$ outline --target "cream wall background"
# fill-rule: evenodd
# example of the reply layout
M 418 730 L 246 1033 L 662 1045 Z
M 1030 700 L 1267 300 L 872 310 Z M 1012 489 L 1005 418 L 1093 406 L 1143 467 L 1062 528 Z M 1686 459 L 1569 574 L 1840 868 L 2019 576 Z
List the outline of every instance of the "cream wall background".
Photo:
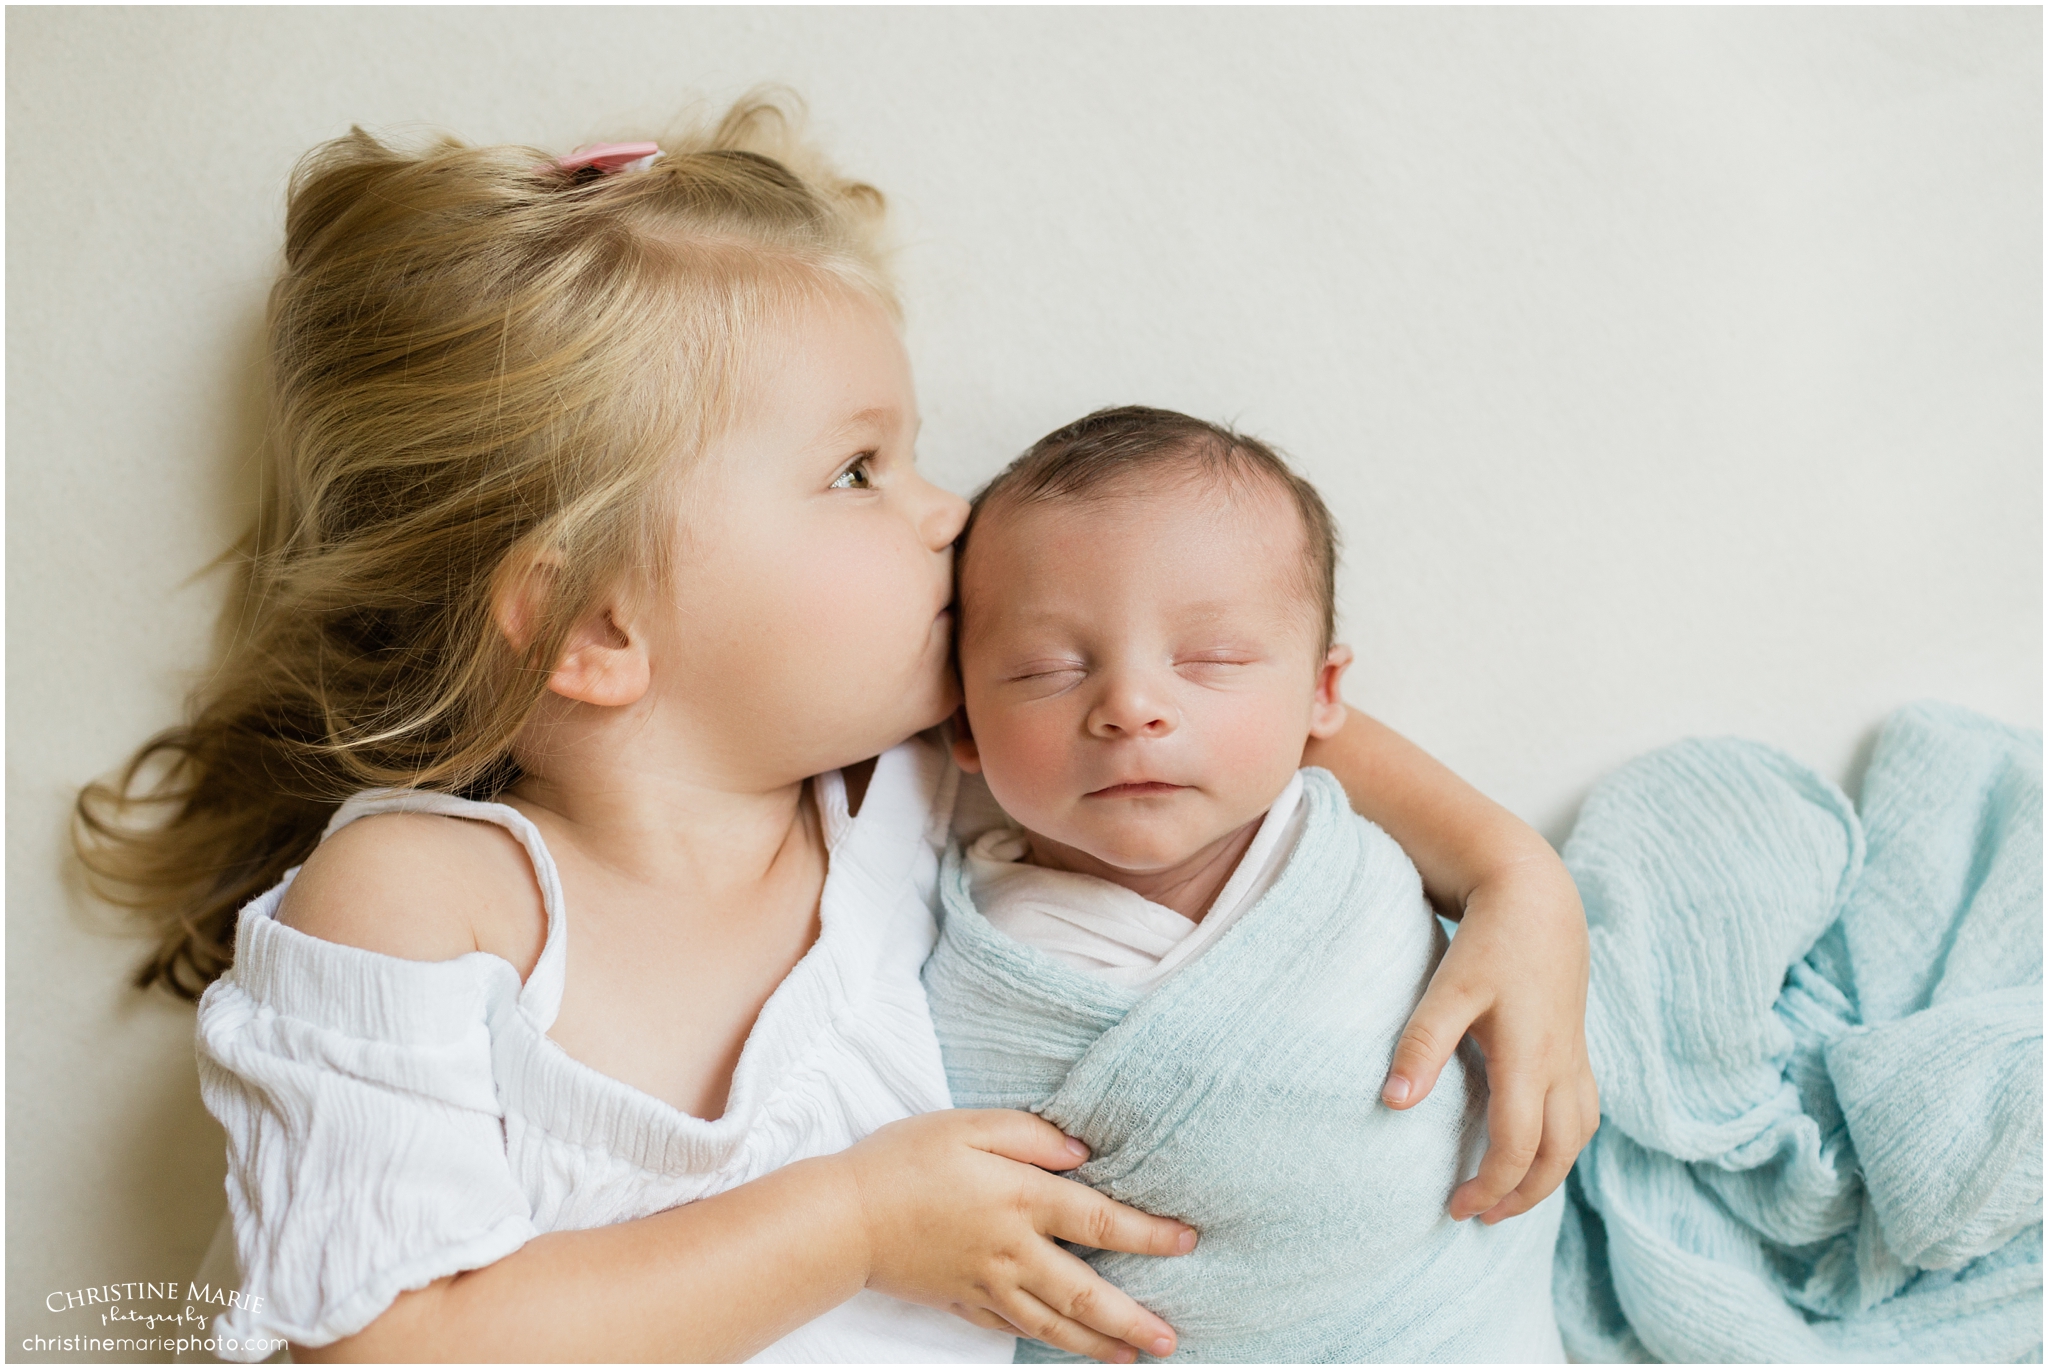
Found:
M 197 574 L 240 528 L 256 414 L 257 330 L 292 159 L 355 122 L 388 134 L 430 128 L 555 150 L 660 128 L 695 96 L 717 103 L 764 79 L 793 84 L 843 165 L 887 190 L 898 210 L 929 471 L 964 492 L 1042 431 L 1101 404 L 1141 400 L 1236 422 L 1290 451 L 1326 492 L 1349 537 L 1341 584 L 1344 633 L 1361 653 L 1348 693 L 1560 841 L 1588 785 L 1629 755 L 1692 733 L 1741 733 L 1774 743 L 1850 784 L 1875 723 L 1905 700 L 1936 695 L 2032 727 L 2041 725 L 2041 19 L 2039 10 L 34 9 L 7 12 L 7 1333 L 16 1359 L 22 1336 L 100 1332 L 97 1313 L 45 1311 L 50 1291 L 190 1273 L 224 1205 L 221 1137 L 197 1098 L 187 1006 L 122 988 L 135 946 L 104 934 L 61 861 L 68 798 L 167 722 L 202 666 L 221 584 Z

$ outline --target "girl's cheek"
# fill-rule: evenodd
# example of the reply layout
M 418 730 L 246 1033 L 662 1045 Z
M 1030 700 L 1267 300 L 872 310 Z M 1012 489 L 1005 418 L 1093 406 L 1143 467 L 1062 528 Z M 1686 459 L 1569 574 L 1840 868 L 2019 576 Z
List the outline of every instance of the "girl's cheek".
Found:
M 931 617 L 918 618 L 918 612 L 928 604 L 932 593 L 928 584 L 918 592 L 907 591 L 900 575 L 870 547 L 862 545 L 803 544 L 800 536 L 791 545 L 792 573 L 787 577 L 793 592 L 805 602 L 805 616 L 827 637 L 851 640 L 865 638 L 881 650 L 902 650 L 901 641 L 915 630 L 920 643 L 930 635 Z

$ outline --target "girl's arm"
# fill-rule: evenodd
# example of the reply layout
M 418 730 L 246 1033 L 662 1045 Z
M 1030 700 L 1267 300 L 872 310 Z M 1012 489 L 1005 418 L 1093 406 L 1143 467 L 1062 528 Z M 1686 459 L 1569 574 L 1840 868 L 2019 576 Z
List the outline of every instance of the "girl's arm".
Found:
M 1431 903 L 1461 926 L 1401 1038 L 1382 1094 L 1389 1107 L 1405 1110 L 1425 1098 L 1462 1038 L 1469 1032 L 1485 1056 L 1489 1089 L 1489 1147 L 1477 1175 L 1454 1192 L 1449 1210 L 1455 1219 L 1478 1215 L 1489 1224 L 1526 1211 L 1554 1191 L 1599 1124 L 1598 1097 L 1583 1036 L 1589 956 L 1584 914 L 1575 885 L 1556 853 L 1539 834 L 1395 732 L 1353 708 L 1335 736 L 1309 741 L 1303 763 L 1328 768 L 1341 781 L 1355 809 L 1393 837 L 1416 863 Z
M 1193 1248 L 1194 1232 L 1176 1221 L 1150 1217 L 1044 1171 L 1077 1166 L 1085 1153 L 1050 1124 L 1024 1113 L 990 1110 L 929 1113 L 886 1126 L 843 1153 L 800 1161 L 716 1196 L 614 1226 L 543 1234 L 490 1266 L 446 1277 L 401 1296 L 364 1330 L 323 1347 L 291 1347 L 294 1361 L 730 1361 L 743 1359 L 866 1288 L 956 1312 L 981 1326 L 1022 1332 L 1063 1348 L 1118 1362 L 1172 1352 L 1173 1331 L 1047 1237 L 1137 1253 L 1172 1256 Z
M 956 1312 L 983 1327 L 1011 1326 L 1073 1352 L 1126 1360 L 1174 1338 L 1171 1329 L 1049 1238 L 1161 1256 L 1192 1248 L 1194 1233 L 1178 1221 L 1149 1216 L 1051 1173 L 1080 1164 L 1086 1149 L 1040 1118 L 1022 1112 L 945 1110 L 895 1121 L 839 1154 L 796 1162 L 726 1192 L 632 1221 L 591 1229 L 540 1234 L 486 1267 L 454 1274 L 400 1295 L 363 1330 L 321 1347 L 292 1347 L 295 1360 L 717 1360 L 745 1358 L 866 1288 Z M 382 815 L 346 827 L 308 857 L 278 916 L 297 931 L 379 954 L 432 963 L 492 947 L 526 977 L 540 954 L 543 913 L 531 863 L 503 828 L 422 815 Z

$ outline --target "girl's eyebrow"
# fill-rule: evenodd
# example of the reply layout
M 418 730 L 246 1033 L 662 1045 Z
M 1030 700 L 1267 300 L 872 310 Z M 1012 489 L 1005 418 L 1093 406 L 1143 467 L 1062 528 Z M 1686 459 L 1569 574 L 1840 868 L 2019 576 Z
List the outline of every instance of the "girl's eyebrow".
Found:
M 895 431 L 902 426 L 903 418 L 902 411 L 892 406 L 864 408 L 850 415 L 827 435 L 829 441 L 839 441 L 858 433 L 878 431 L 886 433 Z

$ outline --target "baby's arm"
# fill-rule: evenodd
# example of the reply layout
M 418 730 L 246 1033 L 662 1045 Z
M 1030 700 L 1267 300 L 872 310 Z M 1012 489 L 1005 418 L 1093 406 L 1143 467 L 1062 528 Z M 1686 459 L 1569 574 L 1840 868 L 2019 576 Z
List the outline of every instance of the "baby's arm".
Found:
M 1352 708 L 1335 736 L 1310 742 L 1303 763 L 1328 768 L 1342 782 L 1355 809 L 1393 837 L 1415 862 L 1433 905 L 1461 926 L 1397 1047 L 1383 1095 L 1389 1107 L 1409 1108 L 1427 1096 L 1464 1034 L 1470 1033 L 1485 1056 L 1489 1091 L 1489 1147 L 1478 1174 L 1452 1194 L 1450 1214 L 1493 1222 L 1527 1211 L 1555 1189 L 1599 1124 L 1598 1094 L 1588 1062 L 1584 1024 L 1589 955 L 1584 916 L 1575 885 L 1558 856 L 1540 835 L 1389 728 Z
M 1178 1254 L 1195 1234 L 1180 1222 L 1149 1216 L 1045 1171 L 1073 1168 L 1086 1156 L 1055 1127 L 1027 1113 L 948 1110 L 893 1122 L 840 1154 L 799 1161 L 721 1194 L 610 1227 L 540 1234 L 495 1262 L 401 1294 L 363 1330 L 321 1347 L 292 1346 L 295 1360 L 720 1360 L 745 1358 L 865 1288 L 950 1310 L 984 1327 L 1017 1330 L 1075 1352 L 1129 1361 L 1135 1347 L 1157 1355 L 1173 1331 L 1049 1238 L 1155 1256 Z M 436 961 L 499 945 L 532 966 L 540 937 L 504 933 L 506 911 L 538 900 L 529 863 L 500 828 L 423 816 L 383 816 L 344 829 L 310 856 L 279 915 L 299 932 L 401 958 Z

